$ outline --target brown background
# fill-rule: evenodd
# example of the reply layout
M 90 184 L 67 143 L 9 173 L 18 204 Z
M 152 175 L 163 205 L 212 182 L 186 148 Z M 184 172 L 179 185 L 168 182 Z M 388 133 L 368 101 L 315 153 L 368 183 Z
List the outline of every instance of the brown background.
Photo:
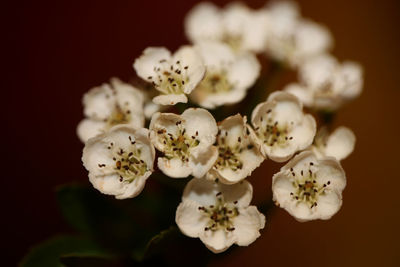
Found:
M 3 262 L 13 265 L 25 254 L 30 246 L 58 232 L 68 232 L 69 228 L 63 222 L 55 204 L 53 190 L 56 185 L 72 181 L 86 181 L 86 173 L 80 162 L 82 145 L 75 135 L 75 128 L 82 116 L 81 95 L 91 87 L 106 81 L 112 76 L 120 76 L 124 81 L 134 76 L 131 64 L 144 48 L 151 45 L 164 45 L 173 50 L 185 42 L 182 23 L 184 15 L 196 1 L 14 1 L 3 6 L 2 26 L 6 28 L 2 33 L 3 73 L 6 83 L 2 85 L 2 148 L 2 230 Z M 399 148 L 399 86 L 400 82 L 398 17 L 400 11 L 398 1 L 337 0 L 333 1 L 305 0 L 300 3 L 304 15 L 329 26 L 336 39 L 334 54 L 340 59 L 353 59 L 361 62 L 365 68 L 365 90 L 362 96 L 340 112 L 336 123 L 351 126 L 358 138 L 355 152 L 343 162 L 349 180 L 344 195 L 344 207 L 332 220 L 298 223 L 280 208 L 267 216 L 268 221 L 261 238 L 250 246 L 219 262 L 215 266 L 263 265 L 268 266 L 399 266 L 399 207 L 400 201 Z M 279 168 L 267 161 L 251 179 L 255 187 L 255 203 L 270 195 L 271 176 Z M 252 7 L 260 7 L 264 1 L 248 1 Z

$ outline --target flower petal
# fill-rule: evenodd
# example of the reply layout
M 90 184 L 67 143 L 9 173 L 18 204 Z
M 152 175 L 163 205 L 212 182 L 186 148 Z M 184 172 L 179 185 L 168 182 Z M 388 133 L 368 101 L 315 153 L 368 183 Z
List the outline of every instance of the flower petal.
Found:
M 207 172 L 211 169 L 218 157 L 218 151 L 216 147 L 212 146 L 204 153 L 199 154 L 197 157 L 191 157 L 189 161 L 189 166 L 191 167 L 192 171 L 192 175 L 195 177 L 200 178 L 206 175 Z
M 233 233 L 236 238 L 236 243 L 240 246 L 247 246 L 254 242 L 260 235 L 259 230 L 264 228 L 265 224 L 265 216 L 257 210 L 257 207 L 253 206 L 248 207 L 240 210 L 240 214 L 234 219 L 234 229 Z
M 354 149 L 356 138 L 353 132 L 349 128 L 345 127 L 339 127 L 329 136 L 327 141 L 326 146 L 324 151 L 326 156 L 334 157 L 339 161 L 346 158 L 347 156 L 351 154 Z
M 219 229 L 221 230 L 211 231 L 204 231 L 200 236 L 200 240 L 206 245 L 208 249 L 215 253 L 219 253 L 223 252 L 229 248 L 234 242 L 234 236 L 232 232 L 227 232 L 224 230 Z
M 175 219 L 176 223 L 183 234 L 190 237 L 199 237 L 200 233 L 204 232 L 204 228 L 205 228 L 209 220 L 199 209 L 199 204 L 191 200 L 187 200 L 180 203 L 177 209 Z
M 170 177 L 175 178 L 185 178 L 189 176 L 192 172 L 192 168 L 188 164 L 177 158 L 168 159 L 163 157 L 159 157 L 158 160 L 158 168 L 165 174 Z
M 141 56 L 135 60 L 133 66 L 138 76 L 147 81 L 149 80 L 148 77 L 151 77 L 156 75 L 154 68 L 160 64 L 160 60 L 168 60 L 171 58 L 171 54 L 169 50 L 164 47 L 147 47 L 143 52 Z
M 90 119 L 84 119 L 78 124 L 77 128 L 77 132 L 78 136 L 82 142 L 85 142 L 91 138 L 103 133 L 104 132 L 105 124 L 103 121 L 99 121 Z
M 254 54 L 248 53 L 243 53 L 237 57 L 234 63 L 232 63 L 231 67 L 228 73 L 228 77 L 232 84 L 233 84 L 238 88 L 242 88 L 247 89 L 253 85 L 259 76 L 261 67 L 257 59 Z
M 188 100 L 185 94 L 170 94 L 166 95 L 159 95 L 153 98 L 153 102 L 156 104 L 163 105 L 174 105 L 178 103 L 187 103 L 187 99 Z

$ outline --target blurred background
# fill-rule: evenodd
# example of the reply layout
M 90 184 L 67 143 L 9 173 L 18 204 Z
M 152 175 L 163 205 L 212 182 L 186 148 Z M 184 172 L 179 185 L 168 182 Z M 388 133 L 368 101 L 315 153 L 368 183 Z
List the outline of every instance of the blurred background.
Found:
M 75 181 L 87 183 L 87 173 L 80 162 L 82 146 L 76 135 L 76 126 L 82 117 L 81 97 L 87 90 L 104 82 L 114 75 L 128 82 L 135 75 L 131 64 L 146 46 L 165 46 L 173 50 L 186 42 L 183 30 L 183 20 L 186 13 L 197 1 L 59 1 L 7 1 L 2 18 L 3 65 L 2 114 L 3 125 L 2 210 L 1 228 L 4 232 L 2 238 L 3 266 L 14 266 L 33 245 L 56 234 L 73 232 L 63 219 L 56 205 L 54 189 L 57 185 Z M 213 266 L 321 266 L 400 266 L 399 252 L 400 222 L 399 122 L 400 90 L 400 44 L 399 23 L 400 3 L 396 0 L 338 0 L 334 1 L 298 0 L 303 15 L 330 27 L 336 42 L 333 52 L 340 60 L 349 59 L 361 62 L 365 70 L 365 86 L 362 96 L 340 111 L 334 125 L 344 125 L 353 129 L 358 137 L 355 152 L 342 163 L 348 178 L 348 185 L 344 192 L 344 205 L 339 213 L 330 220 L 299 223 L 281 209 L 274 209 L 267 216 L 267 224 L 260 238 L 248 248 L 242 248 L 212 263 Z M 254 204 L 271 197 L 270 187 L 272 175 L 281 167 L 266 160 L 250 179 L 255 189 Z M 250 7 L 262 7 L 264 0 L 245 1 Z M 221 6 L 229 1 L 214 1 Z

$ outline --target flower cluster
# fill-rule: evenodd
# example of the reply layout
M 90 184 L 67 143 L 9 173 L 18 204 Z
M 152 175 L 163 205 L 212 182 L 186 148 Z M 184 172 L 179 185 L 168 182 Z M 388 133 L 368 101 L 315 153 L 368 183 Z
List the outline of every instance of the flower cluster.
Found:
M 156 169 L 171 178 L 193 177 L 187 184 L 175 216 L 176 224 L 184 235 L 199 238 L 213 253 L 223 252 L 233 244 L 246 247 L 257 239 L 265 225 L 265 216 L 254 206 L 250 205 L 253 189 L 247 177 L 267 159 L 277 162 L 288 162 L 272 178 L 273 201 L 299 221 L 331 218 L 342 206 L 342 192 L 346 185 L 346 177 L 340 162 L 353 151 L 356 137 L 350 129 L 341 126 L 330 134 L 329 125 L 318 125 L 314 115 L 336 112 L 341 106 L 361 93 L 363 81 L 362 69 L 357 63 L 346 61 L 341 64 L 327 52 L 333 43 L 331 35 L 325 27 L 302 17 L 296 3 L 280 1 L 271 3 L 256 11 L 240 3 L 232 3 L 222 9 L 209 2 L 197 4 L 185 18 L 185 32 L 192 44 L 181 46 L 174 54 L 164 47 L 148 47 L 132 64 L 138 77 L 147 82 L 151 89 L 138 88 L 114 78 L 107 84 L 91 89 L 83 98 L 85 119 L 78 125 L 78 136 L 85 144 L 82 161 L 89 174 L 89 180 L 98 191 L 122 199 L 135 197 L 143 190 L 146 181 Z M 267 91 L 257 83 L 262 67 L 257 57 L 263 56 L 281 62 L 284 66 L 298 69 L 299 82 L 290 84 L 281 90 L 270 93 L 266 100 L 252 98 L 259 104 L 253 105 L 249 124 L 246 117 L 225 106 L 240 103 L 233 108 L 253 103 L 243 103 L 248 91 Z M 217 123 L 215 116 L 225 108 L 230 113 Z M 177 107 L 183 110 L 179 115 L 176 111 Z

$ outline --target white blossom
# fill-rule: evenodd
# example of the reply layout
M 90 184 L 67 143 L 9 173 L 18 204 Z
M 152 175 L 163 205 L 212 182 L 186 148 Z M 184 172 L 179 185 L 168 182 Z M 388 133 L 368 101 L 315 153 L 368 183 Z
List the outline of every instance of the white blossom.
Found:
M 228 46 L 222 43 L 209 41 L 204 41 L 197 44 L 196 48 L 201 56 L 206 66 L 207 70 L 205 77 L 194 91 L 190 95 L 191 100 L 203 107 L 211 109 L 226 104 L 233 104 L 239 102 L 245 97 L 247 89 L 253 85 L 259 75 L 260 69 L 260 65 L 256 57 L 250 53 L 242 53 L 238 55 Z
M 155 150 L 148 137 L 149 132 L 146 128 L 134 129 L 125 125 L 120 125 L 112 128 L 106 133 L 90 139 L 86 143 L 83 152 L 82 160 L 85 167 L 89 173 L 89 179 L 95 188 L 104 194 L 113 195 L 118 199 L 132 198 L 139 194 L 143 189 L 146 181 L 153 171 L 153 164 L 155 157 Z
M 217 145 L 219 154 L 218 158 L 213 167 L 207 174 L 207 178 L 211 180 L 217 179 L 226 184 L 231 184 L 236 183 L 251 175 L 252 171 L 256 168 L 263 162 L 264 158 L 259 151 L 252 137 L 248 131 L 246 121 L 247 119 L 239 114 L 227 118 L 218 125 L 219 129 L 217 139 Z
M 210 40 L 223 42 L 229 45 L 236 51 L 242 51 L 261 52 L 265 49 L 266 37 L 267 39 L 266 30 L 268 17 L 264 10 L 253 10 L 241 3 L 237 2 L 232 3 L 223 8 L 220 8 L 210 2 L 202 2 L 195 6 L 188 14 L 185 20 L 185 31 L 188 38 L 194 43 Z
M 99 134 L 104 133 L 112 127 L 119 124 L 125 124 L 135 128 L 140 128 L 144 126 L 143 101 L 144 98 L 142 92 L 131 85 L 123 82 L 116 78 L 112 78 L 109 84 L 105 84 L 94 88 L 84 95 L 83 100 L 85 118 L 79 124 L 77 128 L 77 133 L 82 142 L 86 142 L 90 138 L 94 137 Z
M 282 162 L 287 160 L 292 157 L 295 153 L 308 147 L 313 141 L 316 131 L 316 124 L 315 120 L 311 115 L 303 113 L 301 102 L 294 96 L 288 93 L 279 91 L 271 94 L 266 102 L 261 103 L 252 111 L 252 124 L 255 130 L 249 129 L 253 135 L 262 154 L 266 157 L 278 162 Z
M 300 83 L 292 84 L 288 85 L 285 90 L 297 96 L 305 105 L 316 109 L 332 111 L 337 109 L 347 102 L 359 96 L 362 90 L 363 82 L 363 73 L 362 68 L 358 63 L 347 61 L 340 64 L 332 55 L 324 54 L 307 61 L 299 67 L 299 77 Z
M 136 59 L 133 66 L 138 76 L 146 81 L 151 82 L 154 86 L 161 94 L 153 98 L 153 103 L 164 105 L 173 105 L 180 102 L 187 103 L 187 98 L 186 94 L 190 94 L 193 90 L 203 78 L 205 74 L 205 67 L 200 57 L 193 47 L 189 46 L 183 46 L 172 55 L 171 55 L 170 51 L 163 47 L 150 47 L 145 49 L 140 57 Z
M 331 218 L 340 208 L 342 204 L 342 192 L 346 185 L 346 179 L 345 174 L 339 162 L 333 158 L 318 159 L 311 151 L 304 151 L 295 157 L 289 162 L 281 168 L 280 172 L 274 175 L 272 185 L 273 199 L 277 205 L 283 208 L 299 221 L 303 222 L 305 221 L 319 219 L 326 220 Z
M 267 50 L 268 54 L 277 60 L 287 63 L 292 67 L 296 67 L 306 60 L 329 50 L 333 45 L 333 39 L 328 29 L 322 25 L 307 19 L 301 18 L 297 5 L 292 2 L 281 1 L 277 1 L 267 7 L 268 18 L 267 37 Z
M 247 246 L 254 242 L 260 235 L 259 231 L 265 227 L 265 216 L 259 212 L 255 206 L 249 206 L 252 198 L 252 188 L 251 184 L 245 181 L 232 185 L 226 185 L 209 181 L 205 179 L 192 179 L 187 185 L 183 194 L 182 201 L 178 207 L 176 213 L 176 222 L 182 233 L 190 237 L 199 238 L 209 249 L 215 253 L 219 253 L 224 251 L 234 244 L 241 246 Z
M 183 178 L 192 175 L 199 178 L 204 176 L 213 165 L 218 156 L 217 148 L 213 145 L 215 141 L 218 129 L 215 119 L 207 110 L 199 108 L 188 108 L 180 115 L 169 113 L 158 113 L 154 114 L 150 123 L 150 137 L 153 144 L 163 155 L 158 158 L 158 168 L 165 174 L 174 178 Z
M 347 127 L 341 126 L 334 130 L 330 135 L 326 128 L 322 128 L 317 134 L 315 138 L 314 143 L 311 147 L 311 149 L 315 154 L 319 158 L 329 157 L 333 157 L 340 161 L 344 159 L 351 154 L 354 149 L 356 138 L 353 132 Z

